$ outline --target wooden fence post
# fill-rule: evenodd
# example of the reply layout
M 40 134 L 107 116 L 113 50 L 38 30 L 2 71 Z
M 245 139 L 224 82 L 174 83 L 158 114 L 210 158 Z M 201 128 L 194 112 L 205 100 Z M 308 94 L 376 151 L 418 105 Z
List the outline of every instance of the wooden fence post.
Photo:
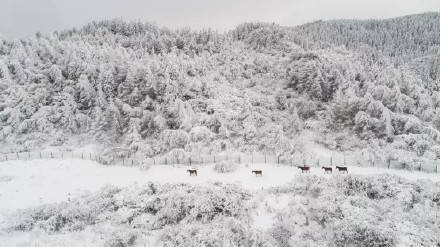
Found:
M 42 153 L 41 152 L 39 153 L 40 159 L 42 159 Z
M 50 155 L 51 153 L 51 157 L 53 160 L 53 153 L 51 151 Z
M 264 157 L 264 161 L 266 165 L 267 162 L 267 156 L 265 152 Z
M 330 166 L 333 166 L 332 155 L 330 158 Z
M 19 156 L 18 152 L 16 152 L 17 160 L 19 160 Z
M 192 164 L 191 157 L 189 157 L 189 164 L 191 167 Z
M 8 161 L 8 156 L 9 155 L 5 154 L 5 160 Z
M 81 159 L 84 159 L 83 153 L 81 153 Z

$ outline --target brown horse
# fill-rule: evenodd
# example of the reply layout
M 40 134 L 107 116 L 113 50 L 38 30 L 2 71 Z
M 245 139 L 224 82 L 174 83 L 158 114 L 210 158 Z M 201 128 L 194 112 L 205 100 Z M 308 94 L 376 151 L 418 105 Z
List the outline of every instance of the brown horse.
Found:
M 324 172 L 327 173 L 332 173 L 332 167 L 322 167 L 323 170 L 324 168 Z
M 337 170 L 341 173 L 348 173 L 348 168 L 346 167 L 336 166 Z
M 311 173 L 310 172 L 310 167 L 306 166 L 298 166 L 299 170 L 300 168 L 302 173 L 307 172 Z
M 256 175 L 256 178 L 258 175 L 262 176 L 262 170 L 252 170 L 252 173 Z
M 188 169 L 187 172 L 189 172 L 189 173 L 191 177 L 194 173 L 195 176 L 197 176 L 197 170 L 195 169 Z

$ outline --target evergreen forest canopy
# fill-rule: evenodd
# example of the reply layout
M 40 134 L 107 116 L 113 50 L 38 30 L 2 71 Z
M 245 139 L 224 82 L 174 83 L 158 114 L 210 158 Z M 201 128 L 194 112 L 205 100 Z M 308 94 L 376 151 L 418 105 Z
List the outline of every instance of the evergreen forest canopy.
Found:
M 295 27 L 287 27 L 266 23 L 245 23 L 222 35 L 212 30 L 194 31 L 188 29 L 172 30 L 148 23 L 127 22 L 117 19 L 90 23 L 82 28 L 45 34 L 38 33 L 30 38 L 19 40 L 0 39 L 0 152 L 35 150 L 47 146 L 97 144 L 103 147 L 122 147 L 150 156 L 171 153 L 184 154 L 215 153 L 231 150 L 262 152 L 278 155 L 290 155 L 296 152 L 307 152 L 303 144 L 304 136 L 313 136 L 313 141 L 331 150 L 349 151 L 368 150 L 384 159 L 407 157 L 435 160 L 440 157 L 440 13 L 427 13 L 384 20 L 350 20 L 320 21 Z

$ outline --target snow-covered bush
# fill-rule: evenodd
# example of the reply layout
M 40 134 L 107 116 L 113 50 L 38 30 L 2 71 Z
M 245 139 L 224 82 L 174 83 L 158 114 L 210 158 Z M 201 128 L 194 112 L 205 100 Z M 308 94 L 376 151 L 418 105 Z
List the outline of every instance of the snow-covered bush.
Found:
M 160 237 L 163 247 L 178 247 L 176 246 L 187 247 L 212 246 L 212 247 L 235 246 L 258 246 L 262 247 L 267 246 L 275 246 L 270 242 L 269 238 L 265 238 L 264 234 L 252 228 L 250 225 L 232 218 L 225 218 L 221 217 L 208 224 L 197 223 L 187 224 L 181 224 L 176 227 L 167 227 Z
M 334 241 L 335 245 L 343 247 L 348 246 L 371 247 L 377 246 L 390 247 L 396 245 L 396 237 L 393 230 L 391 225 L 386 225 L 377 218 L 375 216 L 372 221 L 371 218 L 365 217 L 359 217 L 363 219 L 345 218 L 335 224 L 334 233 Z
M 190 138 L 187 132 L 182 130 L 164 130 L 161 135 L 161 140 L 167 149 L 180 148 L 184 148 L 188 143 L 190 139 Z
M 88 239 L 93 240 L 89 235 L 93 233 L 100 243 L 109 246 L 121 246 L 142 245 L 141 241 L 145 235 L 158 233 L 158 243 L 153 243 L 154 246 L 394 246 L 439 246 L 440 237 L 437 233 L 440 221 L 438 217 L 440 201 L 440 184 L 427 180 L 410 181 L 400 177 L 388 175 L 360 176 L 352 175 L 338 175 L 327 177 L 309 175 L 305 176 L 301 175 L 292 180 L 291 184 L 269 189 L 260 194 L 260 189 L 254 196 L 237 186 L 216 184 L 199 185 L 177 184 L 154 184 L 136 185 L 124 188 L 107 186 L 98 192 L 81 196 L 65 202 L 45 205 L 32 209 L 17 211 L 16 216 L 4 222 L 7 230 L 30 231 L 34 229 L 41 230 L 38 235 L 70 236 L 78 234 L 89 234 Z M 253 224 L 258 222 L 254 217 L 255 213 L 267 219 L 265 213 L 273 217 L 268 229 L 256 230 Z
M 141 233 L 137 231 L 130 228 L 124 227 L 119 227 L 106 234 L 102 234 L 101 237 L 102 239 L 102 235 L 106 236 L 104 244 L 104 246 L 109 247 L 126 247 L 133 246 L 141 234 Z
M 377 176 L 335 176 L 329 179 L 312 176 L 300 176 L 290 185 L 269 190 L 276 195 L 287 195 L 291 200 L 287 206 L 275 211 L 274 223 L 269 232 L 279 246 L 394 246 L 401 244 L 408 246 L 437 246 L 440 242 L 440 237 L 435 232 L 440 224 L 440 220 L 434 216 L 438 211 L 438 206 L 440 185 L 427 180 L 415 182 L 411 182 L 399 177 L 387 175 Z
M 358 195 L 362 195 L 366 196 L 371 199 L 381 199 L 396 196 L 399 192 L 394 184 L 397 182 L 397 178 L 390 176 L 381 176 L 375 179 L 371 179 L 370 177 L 354 176 L 348 176 L 343 178 L 338 185 L 347 196 Z
M 206 126 L 196 126 L 192 128 L 190 132 L 191 140 L 191 141 L 196 142 L 208 142 L 212 140 L 213 134 Z
M 104 213 L 113 212 L 118 208 L 115 202 L 114 196 L 122 190 L 115 187 L 110 186 L 104 188 L 96 194 L 76 199 L 73 203 L 63 202 L 59 204 L 49 205 L 44 205 L 27 211 L 19 212 L 13 226 L 14 229 L 23 231 L 30 230 L 34 228 L 40 228 L 50 232 L 57 232 L 62 230 L 73 231 L 82 230 L 87 225 L 95 224 Z
M 176 149 L 172 149 L 167 155 L 167 160 L 172 163 L 184 163 L 188 162 L 188 158 L 189 156 L 187 152 L 183 149 L 179 148 L 174 148 Z
M 250 197 L 247 193 L 236 187 L 224 186 L 217 185 L 211 186 L 191 186 L 185 185 L 183 186 L 172 185 L 163 187 L 160 191 L 147 202 L 148 211 L 154 212 L 155 218 L 153 225 L 154 228 L 161 228 L 166 225 L 178 223 L 182 221 L 187 222 L 192 222 L 197 221 L 204 222 L 208 222 L 219 216 L 240 217 L 245 215 L 245 200 Z
M 249 194 L 235 186 L 210 185 L 204 186 L 194 186 L 182 184 L 176 185 L 155 185 L 151 183 L 141 187 L 128 188 L 122 189 L 114 187 L 106 187 L 97 193 L 78 198 L 72 201 L 51 205 L 46 205 L 33 209 L 19 212 L 12 222 L 12 229 L 26 231 L 36 228 L 40 228 L 49 232 L 70 231 L 76 231 L 83 230 L 86 226 L 109 220 L 114 224 L 129 224 L 140 221 L 136 218 L 150 219 L 145 223 L 144 227 L 150 229 L 159 229 L 171 224 L 198 222 L 207 223 L 220 216 L 241 218 L 247 215 L 245 202 L 249 199 Z
M 218 172 L 219 173 L 230 173 L 235 171 L 238 169 L 238 165 L 232 161 L 228 160 L 224 160 L 217 162 L 213 167 L 214 171 Z

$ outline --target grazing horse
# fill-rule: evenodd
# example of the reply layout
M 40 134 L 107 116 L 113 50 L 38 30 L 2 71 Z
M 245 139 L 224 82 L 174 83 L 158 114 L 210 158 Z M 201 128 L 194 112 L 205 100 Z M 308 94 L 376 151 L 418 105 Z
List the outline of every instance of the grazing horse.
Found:
M 339 172 L 344 173 L 348 173 L 348 168 L 346 167 L 336 166 L 336 168 L 337 168 Z
M 327 173 L 332 173 L 332 167 L 322 167 L 323 170 L 324 168 L 324 172 Z
M 310 172 L 310 167 L 306 166 L 298 166 L 299 170 L 300 168 L 302 173 L 307 172 L 311 173 Z
M 262 170 L 252 170 L 252 173 L 256 175 L 256 178 L 258 175 L 262 176 Z
M 196 177 L 197 175 L 197 170 L 195 169 L 189 169 L 188 168 L 187 173 L 188 171 L 191 177 L 193 173 Z

